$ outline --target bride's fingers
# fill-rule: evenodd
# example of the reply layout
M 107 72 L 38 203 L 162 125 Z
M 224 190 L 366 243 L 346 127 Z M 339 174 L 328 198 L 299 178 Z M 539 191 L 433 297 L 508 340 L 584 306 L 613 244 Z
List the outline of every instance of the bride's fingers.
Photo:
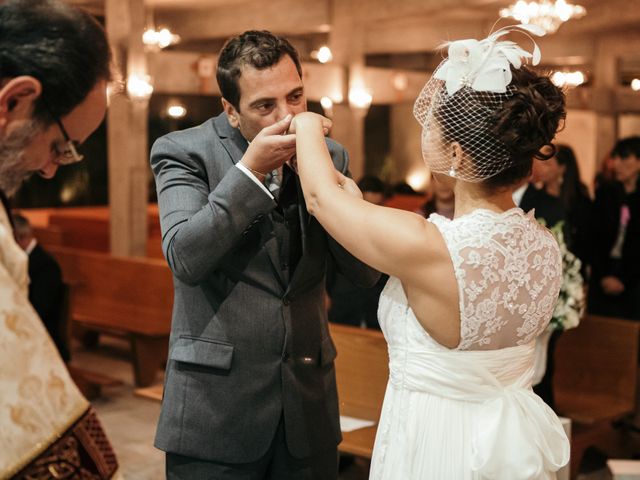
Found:
M 332 122 L 329 118 L 323 117 L 322 118 L 322 124 L 323 132 L 325 136 L 329 134 L 331 132 L 332 126 Z

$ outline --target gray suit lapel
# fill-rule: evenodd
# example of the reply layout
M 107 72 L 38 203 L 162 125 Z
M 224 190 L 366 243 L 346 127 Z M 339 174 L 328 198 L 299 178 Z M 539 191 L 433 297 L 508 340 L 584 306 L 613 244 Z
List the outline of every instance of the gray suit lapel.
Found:
M 223 113 L 214 119 L 214 124 L 222 145 L 229 155 L 234 165 L 240 160 L 246 151 L 248 146 L 247 140 L 243 137 L 238 129 L 231 127 L 228 121 L 226 114 Z
M 225 114 L 224 113 L 215 118 L 214 123 L 218 135 L 223 146 L 229 155 L 234 165 L 242 158 L 248 147 L 248 142 L 242 135 L 238 129 L 231 127 Z M 277 239 L 274 234 L 272 220 L 267 216 L 261 220 L 261 233 L 262 237 L 267 239 L 263 245 L 270 259 L 277 278 L 284 290 L 286 288 L 286 281 L 280 268 L 280 261 L 278 244 Z

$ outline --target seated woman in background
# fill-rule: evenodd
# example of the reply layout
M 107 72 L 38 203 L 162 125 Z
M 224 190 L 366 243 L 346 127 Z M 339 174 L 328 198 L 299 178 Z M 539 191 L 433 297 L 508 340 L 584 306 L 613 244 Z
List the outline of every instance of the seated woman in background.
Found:
M 438 181 L 436 177 L 432 174 L 432 180 L 430 185 L 432 192 L 432 197 L 425 203 L 421 207 L 420 211 L 416 212 L 427 218 L 433 213 L 436 213 L 444 217 L 451 219 L 453 218 L 455 201 L 453 188 L 445 183 Z

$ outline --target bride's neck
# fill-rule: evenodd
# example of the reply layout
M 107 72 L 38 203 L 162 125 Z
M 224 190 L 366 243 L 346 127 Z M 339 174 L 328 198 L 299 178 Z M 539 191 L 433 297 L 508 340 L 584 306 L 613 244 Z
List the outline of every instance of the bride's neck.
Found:
M 516 206 L 513 200 L 511 189 L 501 189 L 491 191 L 479 184 L 457 181 L 455 188 L 455 217 L 463 215 L 477 209 L 485 209 L 497 212 L 502 212 L 510 209 Z

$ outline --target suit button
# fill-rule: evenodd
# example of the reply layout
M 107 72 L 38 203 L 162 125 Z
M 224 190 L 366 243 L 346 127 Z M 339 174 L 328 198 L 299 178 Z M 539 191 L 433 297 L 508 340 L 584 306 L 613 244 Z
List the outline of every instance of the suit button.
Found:
M 290 305 L 290 299 L 288 297 L 284 297 L 286 298 L 283 298 L 283 304 L 286 306 Z
M 288 263 L 282 263 L 282 270 L 288 270 Z
M 282 357 L 282 360 L 286 362 L 287 361 L 289 360 L 290 356 L 288 352 L 285 352 Z

